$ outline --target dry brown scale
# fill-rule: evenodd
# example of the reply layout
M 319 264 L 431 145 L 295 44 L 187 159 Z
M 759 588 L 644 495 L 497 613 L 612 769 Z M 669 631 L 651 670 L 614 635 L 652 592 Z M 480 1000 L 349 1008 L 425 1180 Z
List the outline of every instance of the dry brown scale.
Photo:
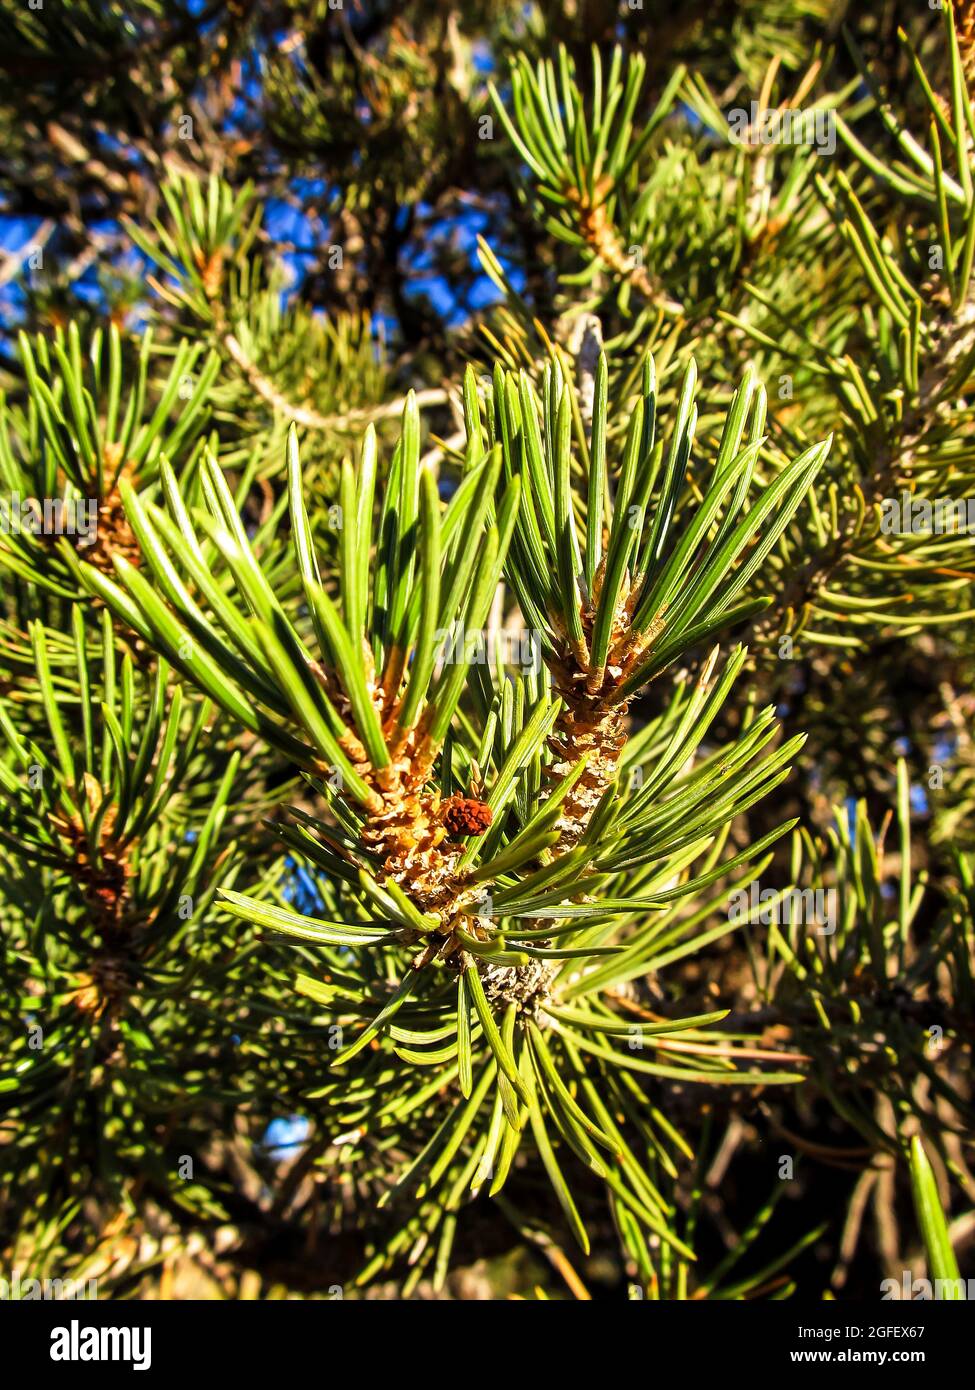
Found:
M 86 561 L 110 576 L 114 574 L 113 555 L 119 555 L 134 566 L 139 566 L 141 559 L 141 550 L 126 516 L 119 490 L 119 483 L 123 478 L 135 486 L 137 479 L 131 464 L 127 461 L 120 469 L 121 450 L 118 444 L 105 445 L 104 463 L 109 476 L 115 478 L 110 489 L 99 501 L 94 543 L 84 552 Z
M 79 977 L 81 983 L 74 995 L 75 1006 L 96 1018 L 115 1015 L 128 993 L 131 984 L 125 957 L 134 924 L 128 882 L 131 871 L 128 859 L 128 849 L 117 844 L 112 833 L 115 817 L 114 805 L 104 817 L 97 861 L 93 859 L 83 825 L 77 818 L 55 817 L 54 825 L 61 839 L 65 865 L 78 886 L 90 914 L 90 923 L 99 940 L 93 947 L 90 970 Z M 100 791 L 91 778 L 86 776 L 86 792 L 94 810 L 100 799 Z
M 648 302 L 655 303 L 666 298 L 663 288 L 650 274 L 645 266 L 627 255 L 606 207 L 606 201 L 612 191 L 614 181 L 607 175 L 596 186 L 591 197 L 571 186 L 564 189 L 565 197 L 578 208 L 579 231 L 594 254 L 624 281 L 629 281 Z M 668 306 L 676 311 L 681 307 L 668 301 Z

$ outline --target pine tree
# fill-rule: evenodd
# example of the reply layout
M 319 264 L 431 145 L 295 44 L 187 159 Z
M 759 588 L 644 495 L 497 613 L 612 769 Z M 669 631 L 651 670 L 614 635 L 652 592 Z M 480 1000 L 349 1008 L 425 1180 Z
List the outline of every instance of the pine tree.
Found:
M 595 6 L 331 11 L 327 5 L 231 5 L 203 24 L 171 5 L 3 12 L 4 65 L 25 106 L 2 105 L 10 208 L 33 221 L 41 264 L 0 270 L 13 287 L 0 395 L 0 967 L 0 1243 L 5 1267 L 30 1277 L 98 1278 L 111 1293 L 442 1295 L 484 1250 L 529 1251 L 530 1277 L 499 1268 L 483 1296 L 552 1283 L 585 1298 L 601 1255 L 633 1297 L 726 1299 L 867 1288 L 924 1260 L 932 1278 L 957 1279 L 974 1187 L 969 1170 L 975 885 L 971 740 L 975 133 L 972 7 L 840 18 L 825 0 L 601 19 Z M 844 1175 L 844 1207 L 822 1196 L 825 1166 Z M 421 293 L 426 278 L 455 292 L 450 313 Z M 799 1229 L 780 1203 L 803 1194 Z

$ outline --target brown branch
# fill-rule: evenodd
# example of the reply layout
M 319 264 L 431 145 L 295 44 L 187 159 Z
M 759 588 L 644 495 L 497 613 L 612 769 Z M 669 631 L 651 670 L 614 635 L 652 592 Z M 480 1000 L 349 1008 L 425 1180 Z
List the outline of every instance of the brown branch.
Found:
M 946 403 L 944 384 L 975 343 L 975 299 L 968 298 L 954 318 L 943 325 L 930 352 L 913 405 L 907 410 L 894 437 L 880 452 L 875 466 L 861 484 L 867 508 L 887 497 L 903 478 L 909 476 L 928 435 L 944 414 Z M 791 612 L 793 619 L 802 608 L 814 606 L 837 570 L 848 560 L 861 530 L 857 513 L 848 513 L 838 532 L 795 573 L 772 608 L 754 618 L 743 640 L 750 646 L 759 648 L 780 635 L 782 618 Z
M 223 346 L 257 394 L 275 410 L 302 426 L 316 430 L 339 429 L 350 425 L 383 419 L 400 414 L 404 407 L 406 398 L 402 397 L 379 405 L 360 407 L 342 413 L 324 415 L 312 409 L 296 405 L 287 399 L 259 369 L 247 354 L 237 337 L 231 332 L 226 332 L 222 339 Z M 448 400 L 447 388 L 428 388 L 414 393 L 418 409 L 443 404 Z

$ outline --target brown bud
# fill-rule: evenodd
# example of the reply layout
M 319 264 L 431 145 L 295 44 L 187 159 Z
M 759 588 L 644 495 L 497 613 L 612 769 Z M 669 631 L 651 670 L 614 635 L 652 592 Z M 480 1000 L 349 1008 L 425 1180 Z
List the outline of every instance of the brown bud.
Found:
M 492 812 L 489 806 L 478 800 L 456 794 L 446 799 L 441 808 L 441 822 L 452 837 L 457 837 L 480 833 L 492 823 Z

